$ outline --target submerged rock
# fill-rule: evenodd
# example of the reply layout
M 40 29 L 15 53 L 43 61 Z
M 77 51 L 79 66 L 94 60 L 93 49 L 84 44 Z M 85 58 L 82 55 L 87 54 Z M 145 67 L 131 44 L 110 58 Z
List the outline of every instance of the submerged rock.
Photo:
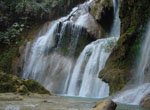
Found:
M 98 102 L 97 103 L 93 109 L 91 110 L 115 110 L 117 106 L 118 105 L 111 100 L 109 99 L 105 99 L 107 100 L 103 100 Z

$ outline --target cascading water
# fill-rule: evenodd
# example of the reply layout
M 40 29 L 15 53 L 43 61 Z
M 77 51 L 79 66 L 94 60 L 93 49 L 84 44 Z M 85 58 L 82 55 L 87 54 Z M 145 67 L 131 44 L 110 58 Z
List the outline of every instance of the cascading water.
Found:
M 150 43 L 149 45 L 150 41 L 150 21 L 149 21 L 146 34 L 145 35 L 145 40 L 143 44 L 143 46 L 141 50 L 142 55 L 141 53 L 140 63 L 138 67 L 136 76 L 137 78 L 136 79 L 136 83 L 139 84 L 143 84 L 145 80 L 145 71 L 146 73 L 145 69 L 146 71 L 148 64 L 149 66 L 149 60 L 150 62 L 149 58 L 150 60 Z
M 74 57 L 76 57 L 79 52 L 79 50 L 83 49 L 83 42 L 82 45 L 77 43 L 79 40 L 90 36 L 86 31 L 86 29 L 81 26 L 77 25 L 80 22 L 87 22 L 86 20 L 82 21 L 82 20 L 80 16 L 84 15 L 89 13 L 89 8 L 92 1 L 91 0 L 89 1 L 84 3 L 74 8 L 73 9 L 71 13 L 67 16 L 59 19 L 50 23 L 47 30 L 44 34 L 40 35 L 33 43 L 34 44 L 28 43 L 27 44 L 24 59 L 25 61 L 23 71 L 23 78 L 31 78 L 36 80 L 46 87 L 47 89 L 52 91 L 55 93 L 59 94 L 63 94 L 65 93 L 67 89 L 68 83 L 71 73 L 75 61 Z M 91 41 L 95 38 L 87 38 Z M 78 45 L 79 47 L 80 45 L 79 49 L 76 49 Z M 89 41 L 86 42 L 89 43 Z
M 78 59 L 75 66 L 73 71 L 72 76 L 68 90 L 68 94 L 72 96 L 76 96 L 89 97 L 97 97 L 101 98 L 106 97 L 109 95 L 109 86 L 105 83 L 101 81 L 98 77 L 100 70 L 102 70 L 108 57 L 111 52 L 111 49 L 109 48 L 113 48 L 113 43 L 114 45 L 117 40 L 117 38 L 111 37 L 110 38 L 102 39 L 93 42 L 85 47 Z
M 111 31 L 109 35 L 109 36 L 120 37 L 120 26 L 121 22 L 119 16 L 119 0 L 113 0 L 114 12 L 114 16 L 115 14 L 114 19 Z
M 93 0 L 84 3 L 73 9 L 71 13 L 67 16 L 59 19 L 50 23 L 46 32 L 36 38 L 36 40 L 31 44 L 29 42 L 25 51 L 25 61 L 23 71 L 23 78 L 31 78 L 36 80 L 39 82 L 49 90 L 57 94 L 64 94 L 73 96 L 90 97 L 107 97 L 109 93 L 109 86 L 98 78 L 98 75 L 100 71 L 104 66 L 107 59 L 114 45 L 118 38 L 120 30 L 114 32 L 114 27 L 120 29 L 120 25 L 114 25 L 111 32 L 114 33 L 115 38 L 113 37 L 98 40 L 93 42 L 86 46 L 77 60 L 77 62 L 75 58 L 79 52 L 77 50 L 82 47 L 78 43 L 82 36 L 89 36 L 85 30 L 87 28 L 92 24 L 92 31 L 95 31 L 98 26 L 95 21 L 89 13 L 89 9 L 90 5 Z M 115 14 L 115 20 L 114 22 L 118 23 L 119 15 Z M 114 4 L 114 8 L 117 9 L 115 6 L 118 6 Z
M 149 21 L 146 33 L 144 36 L 145 36 L 145 41 L 144 39 L 143 45 L 141 51 L 141 56 L 139 65 L 137 69 L 137 74 L 135 76 L 136 80 L 135 78 L 135 82 L 134 86 L 136 86 L 132 89 L 127 90 L 123 92 L 118 95 L 117 96 L 114 100 L 115 101 L 122 103 L 137 105 L 140 103 L 141 99 L 149 93 L 150 93 L 150 83 L 149 81 L 145 82 L 145 76 L 146 72 L 150 72 L 150 71 L 146 71 L 147 68 L 150 68 L 149 64 L 150 58 L 150 43 L 149 45 L 150 39 L 150 23 Z

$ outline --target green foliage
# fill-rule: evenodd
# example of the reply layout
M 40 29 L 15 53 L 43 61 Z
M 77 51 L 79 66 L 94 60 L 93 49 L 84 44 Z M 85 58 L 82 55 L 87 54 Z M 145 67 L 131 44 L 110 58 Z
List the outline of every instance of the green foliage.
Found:
M 4 32 L 0 32 L 0 43 L 3 44 L 9 45 L 12 44 L 18 44 L 19 39 L 20 40 L 18 36 L 19 36 L 24 29 L 24 24 L 14 23 L 13 25 Z
M 16 55 L 17 57 L 17 48 L 15 47 L 11 47 L 13 48 L 6 48 L 0 55 L 0 70 L 2 70 L 7 73 L 11 73 L 12 60 L 13 60 Z
M 46 0 L 42 1 L 38 0 L 12 0 L 14 1 L 8 0 L 2 0 L 0 3 L 0 8 L 3 10 L 0 10 L 0 25 L 2 28 L 1 27 L 0 31 L 8 30 L 6 29 L 10 27 L 15 23 L 23 23 L 30 26 L 31 24 L 37 22 L 35 21 L 39 21 L 43 19 L 48 19 L 48 16 L 50 11 L 50 7 L 47 7 L 50 5 L 50 1 L 52 0 L 46 2 Z M 29 24 L 26 24 L 27 23 Z
M 36 81 L 32 80 L 28 79 L 30 80 L 26 80 L 23 82 L 26 87 L 27 87 L 29 91 L 31 91 L 35 93 L 44 94 L 48 94 L 50 93 L 46 90 L 44 90 L 46 89 L 39 84 L 40 83 L 36 83 L 34 82 Z

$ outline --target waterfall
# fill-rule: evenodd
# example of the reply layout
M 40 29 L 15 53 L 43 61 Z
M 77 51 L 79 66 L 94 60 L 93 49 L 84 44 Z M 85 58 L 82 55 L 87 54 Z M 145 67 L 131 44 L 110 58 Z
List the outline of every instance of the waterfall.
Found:
M 122 92 L 116 96 L 113 100 L 116 102 L 123 103 L 131 105 L 139 105 L 142 98 L 147 95 L 150 91 L 150 83 L 144 83 L 144 84 L 137 86 L 131 89 L 129 89 L 125 91 Z
M 67 94 L 73 96 L 89 97 L 93 97 L 97 98 L 97 97 L 101 98 L 108 97 L 109 95 L 109 86 L 100 79 L 98 77 L 99 72 L 103 69 L 108 58 L 111 52 L 112 47 L 113 48 L 120 35 L 120 22 L 119 13 L 118 0 L 113 0 L 114 8 L 115 11 L 116 9 L 116 12 L 114 11 L 115 18 L 114 21 L 109 37 L 110 38 L 101 39 L 94 42 L 86 46 L 80 55 L 77 61 L 73 70 L 72 76 L 69 85 Z M 107 50 L 108 48 L 108 52 Z M 110 48 L 111 46 L 111 49 Z
M 25 51 L 24 60 L 24 64 L 22 76 L 24 78 L 31 78 L 36 80 L 39 82 L 49 90 L 57 94 L 64 94 L 67 90 L 68 82 L 70 79 L 72 69 L 76 60 L 75 57 L 77 57 L 79 53 L 84 47 L 87 44 L 94 40 L 86 31 L 84 24 L 87 24 L 83 22 L 88 22 L 87 20 L 82 21 L 81 16 L 86 15 L 89 13 L 89 8 L 91 4 L 91 0 L 79 5 L 72 10 L 69 15 L 68 15 L 57 20 L 47 24 L 46 29 L 44 26 L 43 32 L 39 32 L 38 36 L 36 38 L 33 42 L 34 43 L 28 42 Z M 87 40 L 83 40 L 87 43 L 80 43 L 79 41 L 84 39 L 88 39 Z M 80 22 L 84 23 L 81 25 L 83 26 L 79 25 L 79 21 Z
M 133 77 L 137 78 L 135 80 L 134 88 L 124 91 L 115 97 L 114 101 L 116 101 L 122 103 L 137 105 L 138 105 L 143 97 L 149 93 L 150 93 L 150 83 L 149 81 L 145 82 L 145 77 L 146 71 L 148 75 L 149 73 L 150 75 L 150 71 L 147 71 L 147 67 L 148 68 L 150 68 L 149 64 L 150 58 L 150 43 L 149 45 L 150 41 L 150 21 L 148 24 L 147 30 L 144 36 L 145 39 L 143 43 L 141 51 L 141 55 L 138 67 L 137 68 L 136 75 Z
M 43 32 L 39 32 L 38 36 L 36 38 L 33 42 L 28 42 L 25 51 L 24 60 L 24 66 L 22 76 L 24 78 L 31 78 L 36 80 L 42 84 L 46 88 L 56 94 L 67 95 L 71 96 L 92 97 L 101 98 L 109 96 L 109 86 L 98 78 L 98 74 L 105 65 L 105 63 L 118 39 L 119 34 L 120 30 L 120 23 L 119 14 L 115 14 L 114 24 L 118 24 L 113 26 L 111 31 L 114 35 L 104 39 L 100 39 L 90 43 L 94 39 L 87 33 L 91 31 L 99 33 L 99 31 L 97 31 L 98 25 L 90 14 L 89 9 L 93 1 L 93 0 L 88 1 L 79 5 L 72 10 L 70 14 L 57 20 L 53 21 L 48 24 L 47 28 L 44 27 Z M 81 42 L 83 38 L 85 42 L 86 37 L 88 39 L 85 43 Z M 115 10 L 119 8 L 114 7 L 118 5 L 113 5 Z M 119 30 L 115 31 L 114 28 L 119 29 Z M 82 53 L 79 55 L 80 51 Z M 116 0 L 114 2 L 116 4 Z
M 101 69 L 102 70 L 109 55 L 110 54 L 113 47 L 117 40 L 117 38 L 115 37 L 109 37 L 111 38 L 101 39 L 96 41 L 86 46 L 80 55 L 75 66 L 73 70 L 72 76 L 68 90 L 68 94 L 72 96 L 91 97 L 97 97 L 101 98 L 106 97 L 109 95 L 109 86 L 97 77 Z

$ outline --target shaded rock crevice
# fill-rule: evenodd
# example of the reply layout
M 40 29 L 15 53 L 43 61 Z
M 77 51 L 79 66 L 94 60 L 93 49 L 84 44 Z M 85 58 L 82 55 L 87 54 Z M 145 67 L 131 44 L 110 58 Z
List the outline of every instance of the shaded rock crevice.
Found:
M 113 23 L 114 15 L 114 11 L 113 4 L 112 0 L 97 0 L 93 1 L 95 2 L 91 8 L 91 13 L 92 15 L 95 19 L 106 32 L 107 33 L 109 32 Z

